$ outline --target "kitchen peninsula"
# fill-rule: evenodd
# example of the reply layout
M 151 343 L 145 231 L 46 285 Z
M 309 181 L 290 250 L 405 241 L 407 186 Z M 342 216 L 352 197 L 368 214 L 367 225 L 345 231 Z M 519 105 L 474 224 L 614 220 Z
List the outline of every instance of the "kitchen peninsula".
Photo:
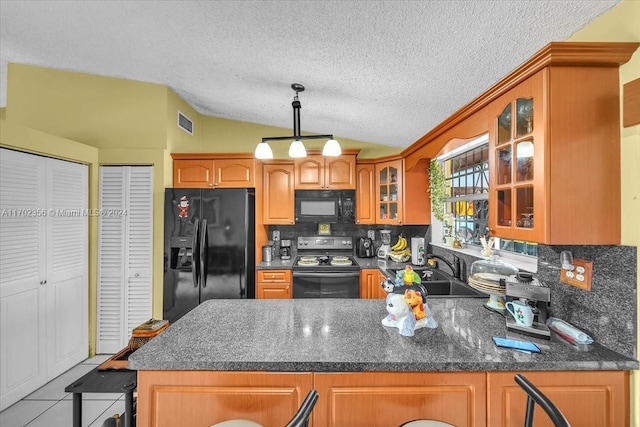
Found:
M 638 369 L 638 361 L 596 344 L 591 351 L 579 351 L 555 338 L 547 342 L 538 342 L 543 354 L 525 354 L 495 347 L 490 337 L 506 335 L 503 317 L 485 309 L 480 299 L 442 298 L 427 301 L 439 327 L 418 330 L 414 337 L 402 337 L 397 330 L 383 327 L 380 322 L 387 315 L 383 301 L 358 299 L 212 300 L 205 302 L 179 320 L 166 331 L 130 356 L 130 367 L 138 370 L 138 394 L 137 421 L 139 426 L 206 426 L 231 418 L 246 418 L 268 425 L 284 425 L 309 390 L 314 387 L 321 394 L 313 416 L 313 426 L 393 426 L 419 417 L 440 419 L 458 426 L 520 425 L 524 415 L 525 397 L 513 380 L 515 372 L 522 372 L 551 396 L 575 425 L 622 426 L 628 424 L 629 402 L 629 370 Z

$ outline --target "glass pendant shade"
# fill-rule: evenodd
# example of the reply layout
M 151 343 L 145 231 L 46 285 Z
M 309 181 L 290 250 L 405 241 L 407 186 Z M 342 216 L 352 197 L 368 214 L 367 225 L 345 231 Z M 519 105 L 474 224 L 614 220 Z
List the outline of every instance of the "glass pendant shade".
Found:
M 267 142 L 260 142 L 257 146 L 254 153 L 255 158 L 263 160 L 269 159 L 273 159 L 273 153 L 271 148 Z
M 306 154 L 306 149 L 301 140 L 296 140 L 291 143 L 288 154 L 289 154 L 289 157 L 294 158 L 301 158 L 306 157 L 307 153 Z
M 335 157 L 341 155 L 341 148 L 337 140 L 333 139 L 329 139 L 325 144 L 322 153 L 323 156 Z

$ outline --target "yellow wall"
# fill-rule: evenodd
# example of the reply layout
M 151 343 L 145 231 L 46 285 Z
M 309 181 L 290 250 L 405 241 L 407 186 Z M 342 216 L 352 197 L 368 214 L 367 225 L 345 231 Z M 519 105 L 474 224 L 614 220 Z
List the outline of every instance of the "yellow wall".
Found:
M 11 63 L 8 67 L 7 100 L 6 120 L 51 134 L 100 148 L 166 148 L 166 87 L 161 85 Z
M 89 169 L 89 208 L 94 209 L 98 207 L 98 166 L 99 156 L 98 149 L 82 144 L 21 126 L 4 120 L 0 120 L 0 146 L 61 159 L 87 164 Z M 89 350 L 91 356 L 95 353 L 96 306 L 97 298 L 97 217 L 89 217 L 89 269 L 88 273 L 89 285 Z
M 632 246 L 640 247 L 640 224 L 638 217 L 640 210 L 640 125 L 625 128 L 621 126 L 621 173 L 622 209 L 622 244 Z M 591 41 L 640 42 L 640 1 L 625 0 L 593 22 L 574 34 L 568 41 Z M 633 371 L 631 377 L 631 426 L 640 426 L 640 371 Z M 634 54 L 629 62 L 620 67 L 621 96 L 623 84 L 640 77 L 640 49 Z M 636 283 L 640 283 L 640 256 L 636 268 L 638 275 Z M 637 315 L 638 323 L 637 327 L 638 337 L 640 343 L 640 315 Z M 638 292 L 636 306 L 640 308 L 640 294 Z

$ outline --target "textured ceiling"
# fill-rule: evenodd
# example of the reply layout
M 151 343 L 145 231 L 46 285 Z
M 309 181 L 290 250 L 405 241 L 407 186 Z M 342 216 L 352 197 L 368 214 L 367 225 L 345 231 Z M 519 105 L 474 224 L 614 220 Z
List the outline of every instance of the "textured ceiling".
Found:
M 163 84 L 169 86 L 198 111 L 203 114 L 288 128 L 292 128 L 292 82 L 305 84 L 307 90 L 301 93 L 301 130 L 404 148 L 498 81 L 550 41 L 563 41 L 614 5 L 620 0 L 422 1 L 200 1 L 16 1 L 0 0 L 0 73 L 6 78 L 6 62 L 15 62 Z

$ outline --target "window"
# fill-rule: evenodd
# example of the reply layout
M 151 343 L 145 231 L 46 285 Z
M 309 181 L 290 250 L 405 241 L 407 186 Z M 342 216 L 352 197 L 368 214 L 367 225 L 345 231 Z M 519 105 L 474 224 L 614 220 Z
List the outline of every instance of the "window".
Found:
M 444 208 L 445 218 L 443 224 L 443 233 L 445 244 L 451 245 L 456 238 L 468 245 L 476 245 L 481 247 L 480 238 L 487 233 L 489 210 L 489 178 L 488 147 L 486 137 L 475 141 L 485 141 L 481 146 L 473 142 L 468 145 L 472 147 L 441 160 L 444 169 L 446 186 L 448 194 Z M 532 242 L 519 241 L 500 239 L 500 250 L 531 256 L 537 256 L 537 244 Z

